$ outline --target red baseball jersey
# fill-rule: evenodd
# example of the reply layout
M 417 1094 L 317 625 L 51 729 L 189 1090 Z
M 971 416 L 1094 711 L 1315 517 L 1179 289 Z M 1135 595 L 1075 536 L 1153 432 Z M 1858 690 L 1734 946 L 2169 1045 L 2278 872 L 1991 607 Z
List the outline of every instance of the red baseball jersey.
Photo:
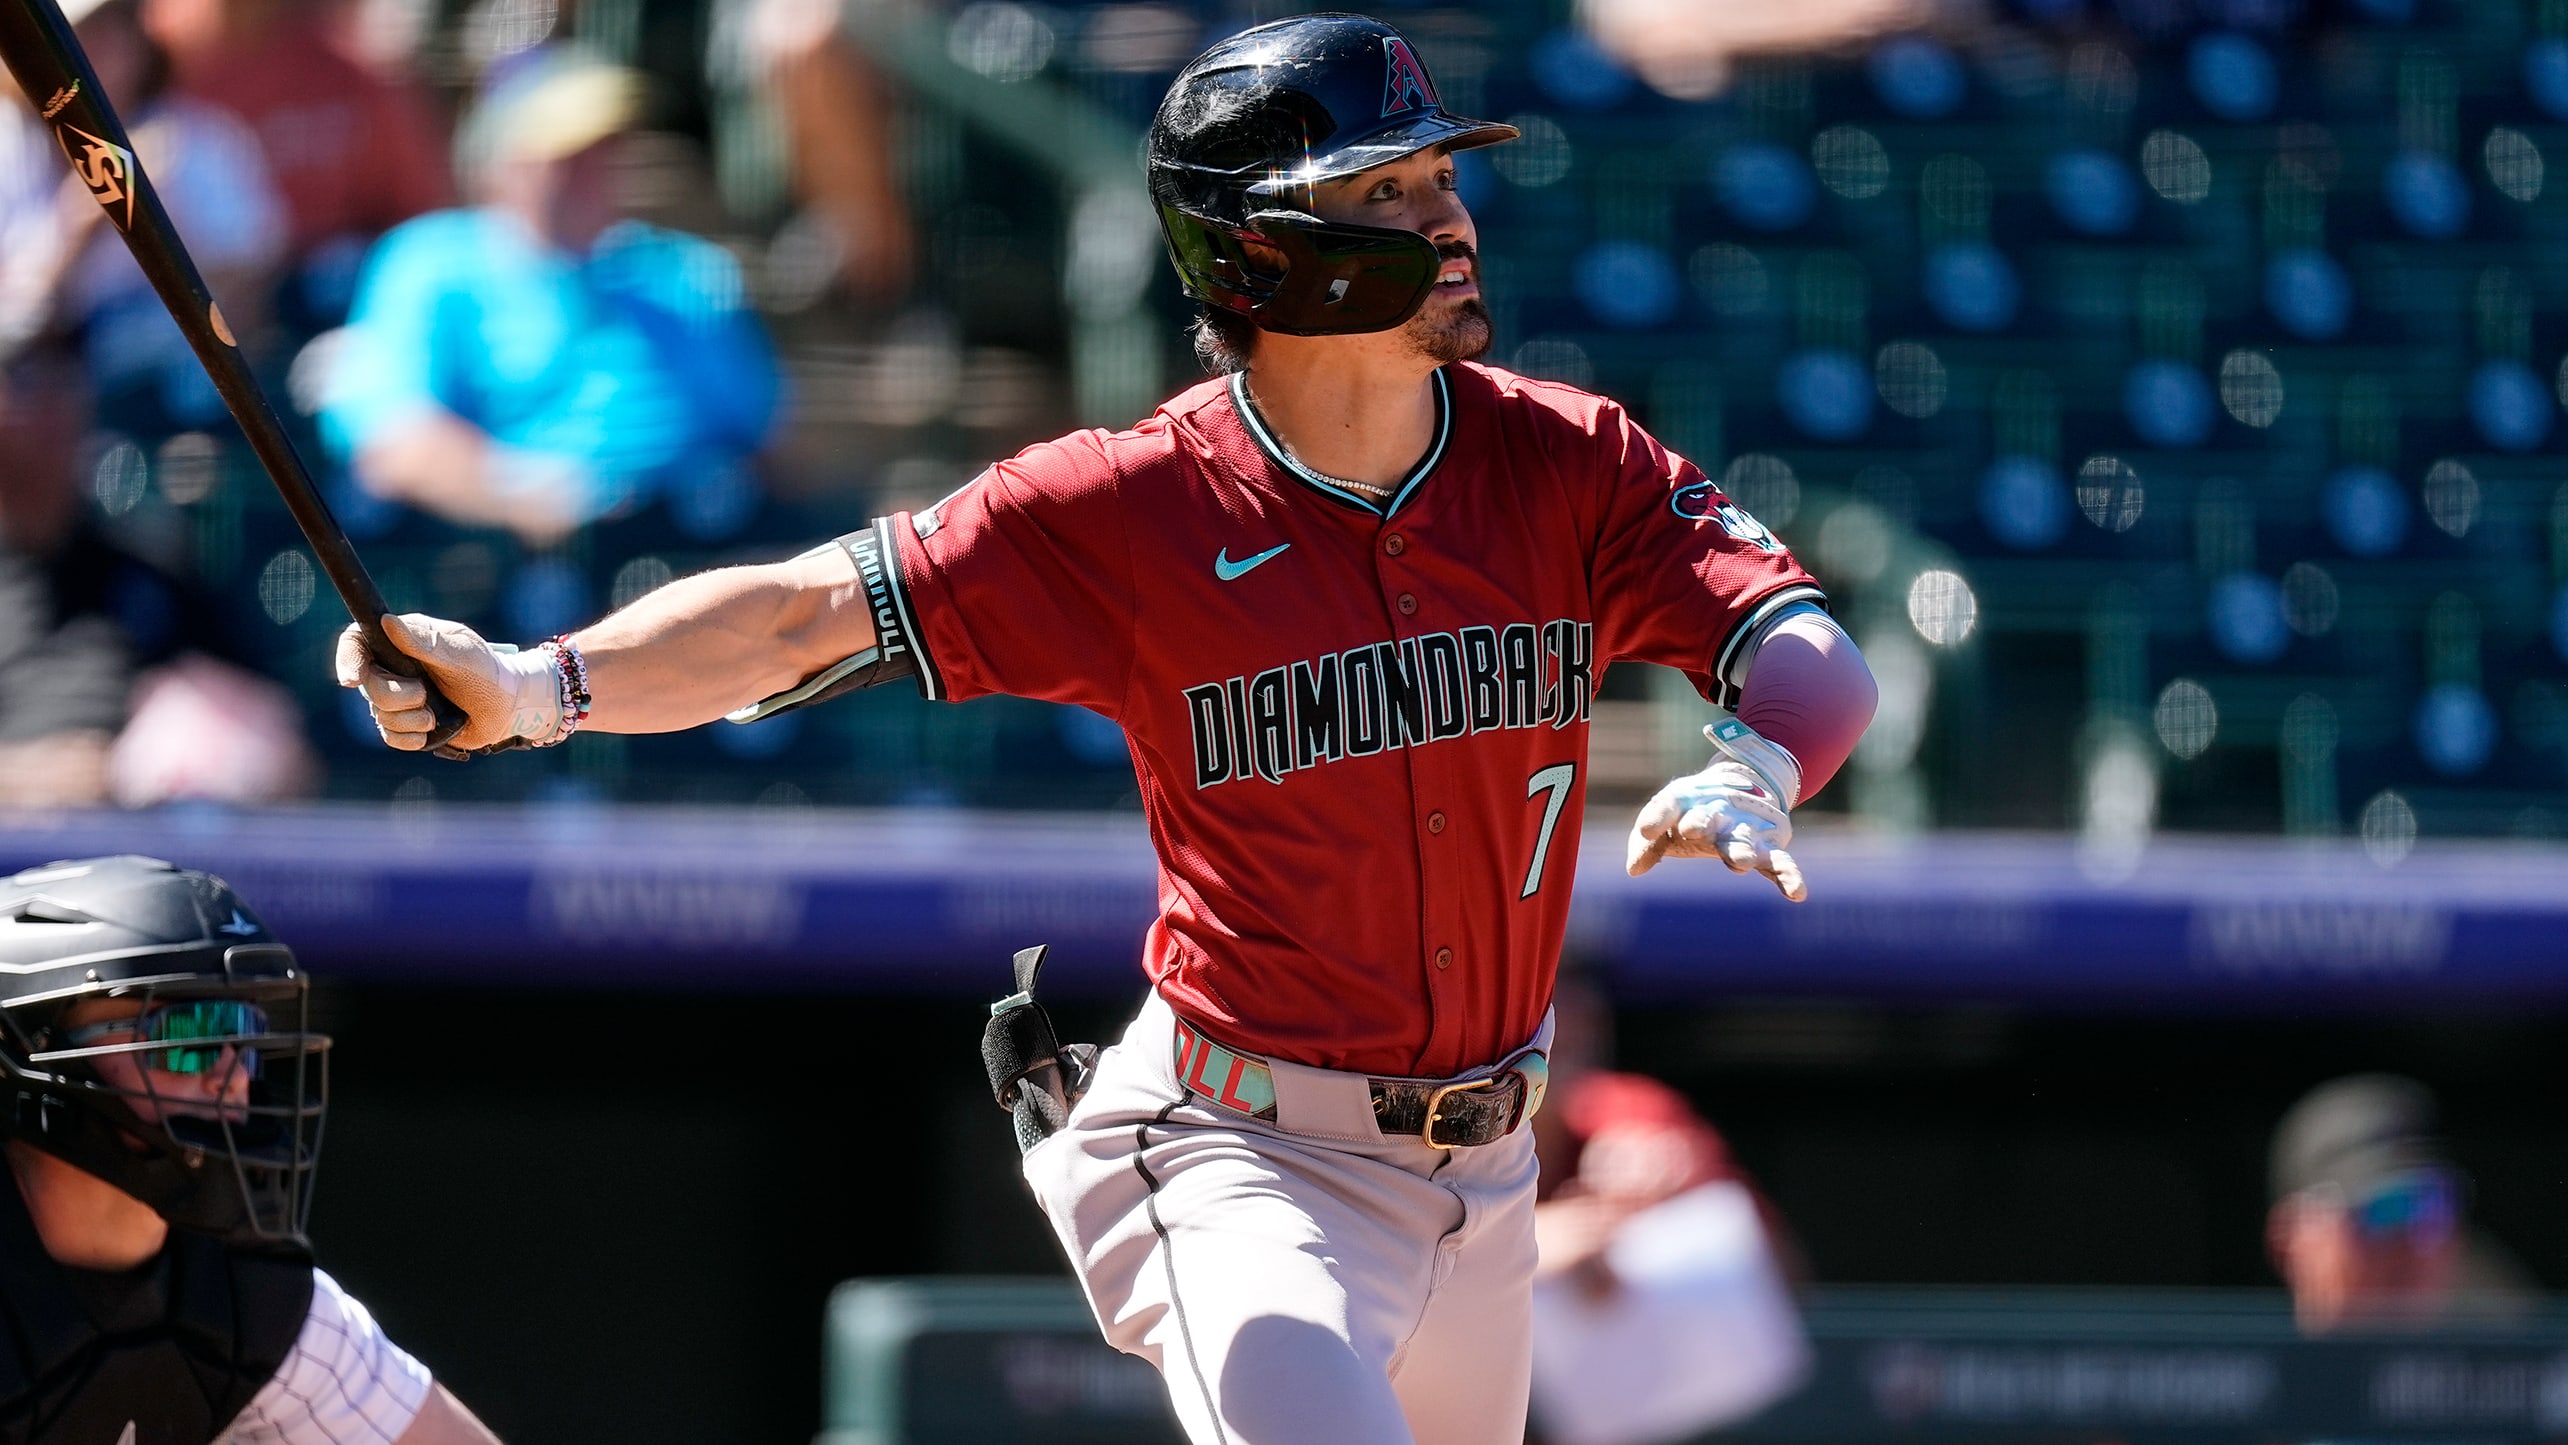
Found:
M 1498 1060 L 1533 1036 L 1549 1003 L 1575 872 L 1594 687 L 1610 661 L 1633 658 L 1683 669 L 1706 691 L 1760 616 L 1819 592 L 1781 543 L 1608 399 L 1475 364 L 1435 373 L 1435 444 L 1389 497 L 1375 497 L 1302 467 L 1269 432 L 1239 377 L 1191 388 L 1128 433 L 1083 432 L 1025 450 L 926 511 L 883 519 L 868 553 L 897 557 L 891 600 L 931 700 L 1007 693 L 1088 707 L 1125 728 L 1160 863 L 1160 911 L 1144 943 L 1147 975 L 1178 1013 L 1226 1045 L 1297 1062 L 1387 1076 L 1443 1077 Z

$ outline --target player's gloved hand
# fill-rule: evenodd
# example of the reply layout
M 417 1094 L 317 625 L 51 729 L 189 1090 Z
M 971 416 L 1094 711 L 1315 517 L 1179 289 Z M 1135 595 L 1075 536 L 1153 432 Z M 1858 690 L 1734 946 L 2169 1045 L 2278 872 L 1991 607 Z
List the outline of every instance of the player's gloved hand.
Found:
M 527 651 L 488 642 L 466 625 L 418 614 L 386 615 L 381 622 L 391 644 L 418 662 L 447 700 L 466 715 L 466 725 L 439 750 L 440 755 L 467 755 L 515 743 L 550 741 L 562 728 L 560 681 L 550 653 L 541 649 Z M 402 751 L 421 751 L 436 724 L 420 681 L 391 673 L 376 663 L 361 632 L 352 623 L 337 640 L 336 668 L 339 684 L 362 692 L 385 744 Z
M 1667 783 L 1640 811 L 1627 846 L 1627 872 L 1638 877 L 1664 857 L 1716 857 L 1734 872 L 1757 872 L 1771 878 L 1789 901 L 1806 900 L 1806 883 L 1787 849 L 1792 837 L 1789 809 L 1798 801 L 1800 767 L 1787 751 L 1732 718 L 1704 730 L 1720 754 L 1702 771 Z

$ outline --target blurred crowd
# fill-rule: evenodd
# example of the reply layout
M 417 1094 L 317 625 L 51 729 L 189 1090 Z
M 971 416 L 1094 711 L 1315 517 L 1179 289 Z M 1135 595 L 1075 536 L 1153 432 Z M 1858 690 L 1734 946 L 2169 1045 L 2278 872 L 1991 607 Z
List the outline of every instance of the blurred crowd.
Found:
M 1788 1220 L 1738 1161 L 1718 1128 L 1683 1091 L 1658 1079 L 1613 1068 L 1613 1015 L 1591 983 L 1571 970 L 1557 993 L 1552 1103 L 1534 1121 L 1540 1162 L 1532 1439 L 1542 1445 L 1667 1445 L 1747 1422 L 1813 1383 L 1816 1357 L 1798 1299 L 1812 1278 Z M 2544 1292 L 2525 1266 L 2478 1221 L 2477 1186 L 2445 1141 L 2439 1101 L 2427 1085 L 2403 1075 L 2371 1071 L 2322 1080 L 2278 1113 L 2269 1139 L 2264 1250 L 2304 1338 L 2458 1335 L 2495 1339 L 2544 1317 Z
M 1681 0 L 1400 4 L 1389 5 L 1457 104 L 1519 125 L 1523 141 L 1466 158 L 1461 179 L 1487 243 L 1501 364 L 1615 393 L 1810 561 L 1883 680 L 1883 711 L 1835 808 L 1882 829 L 1993 825 L 2075 829 L 2085 862 L 2111 877 L 2162 827 L 2357 835 L 2386 864 L 2431 832 L 2552 838 L 2568 830 L 2568 495 L 2552 473 L 2567 305 L 2541 256 L 2568 227 L 2568 188 L 2545 185 L 2544 147 L 2568 112 L 2568 12 L 2527 0 L 1838 0 L 1776 8 Z M 1207 40 L 1283 8 L 1263 0 L 1032 5 L 1006 0 L 73 0 L 80 31 L 190 244 L 391 598 L 527 642 L 726 557 L 774 553 L 950 491 L 990 459 L 1077 424 L 1125 424 L 1192 377 L 1130 148 L 1169 74 Z M 0 744 L 70 761 L 0 769 L 20 801 L 276 795 L 1114 806 L 1132 786 L 1119 735 L 1088 715 L 1008 699 L 938 710 L 873 695 L 764 723 L 436 771 L 382 755 L 328 686 L 333 604 L 158 304 L 15 98 L 0 110 L 0 442 L 14 460 L 0 672 L 59 648 L 90 662 L 0 686 Z M 222 765 L 119 771 L 143 678 L 186 656 L 198 711 L 211 678 L 265 700 Z M 1597 797 L 1649 786 L 1697 735 L 1692 695 L 1626 668 L 1599 699 Z
M 710 186 L 683 184 L 688 142 L 664 134 L 656 167 L 648 129 L 687 98 L 565 33 L 561 14 L 484 6 L 437 29 L 371 0 L 70 0 L 64 9 L 146 170 L 245 350 L 292 406 L 307 454 L 356 532 L 383 536 L 409 520 L 445 542 L 444 572 L 496 571 L 495 544 L 534 574 L 604 524 L 649 510 L 685 512 L 708 537 L 735 532 L 757 504 L 786 396 L 776 346 L 730 250 L 643 215 L 701 205 Z M 242 567 L 267 500 L 205 372 L 44 127 L 16 96 L 0 108 L 0 585 L 0 805 L 272 800 L 312 793 L 323 773 L 272 629 L 315 612 L 309 557 L 287 546 L 251 578 Z M 822 8 L 786 0 L 698 18 L 744 26 L 734 45 L 783 145 L 786 204 L 814 261 L 802 283 L 861 312 L 901 297 L 912 253 L 880 81 Z M 519 610 L 566 627 L 593 603 L 573 594 Z

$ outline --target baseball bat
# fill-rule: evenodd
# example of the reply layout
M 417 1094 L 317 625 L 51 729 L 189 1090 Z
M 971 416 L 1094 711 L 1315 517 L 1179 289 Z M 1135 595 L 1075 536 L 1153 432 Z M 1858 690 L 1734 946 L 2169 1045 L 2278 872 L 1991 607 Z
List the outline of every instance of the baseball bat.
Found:
M 462 757 L 445 745 L 466 719 L 424 676 L 418 664 L 389 643 L 379 622 L 389 607 L 295 449 L 132 150 L 131 142 L 56 0 L 0 0 L 0 57 L 59 144 L 73 172 L 105 211 L 207 372 L 378 661 L 385 669 L 422 682 L 436 722 L 427 744 L 443 756 Z

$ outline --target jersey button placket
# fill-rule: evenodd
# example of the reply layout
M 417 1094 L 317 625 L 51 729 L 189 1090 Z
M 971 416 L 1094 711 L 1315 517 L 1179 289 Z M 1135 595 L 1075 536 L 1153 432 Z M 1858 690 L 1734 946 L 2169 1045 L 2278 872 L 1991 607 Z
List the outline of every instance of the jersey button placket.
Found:
M 1457 920 L 1446 914 L 1452 880 L 1443 876 L 1454 865 L 1423 845 L 1419 852 L 1422 913 L 1418 921 L 1426 938 L 1441 933 L 1448 937 Z M 1461 1012 L 1448 997 L 1451 987 L 1447 981 L 1456 953 L 1452 946 L 1437 946 L 1429 955 L 1427 1036 L 1431 1052 L 1442 1047 Z M 1415 618 L 1421 606 L 1416 593 L 1399 585 L 1407 579 L 1388 561 L 1377 562 L 1377 575 L 1385 596 L 1398 618 Z M 1411 749 L 1406 757 L 1412 799 L 1448 780 L 1436 777 L 1435 757 Z M 1382 532 L 1378 543 L 1382 559 L 1402 558 L 1411 544 L 1401 531 Z M 1452 822 L 1442 809 L 1430 810 L 1423 818 L 1424 837 L 1440 837 Z

